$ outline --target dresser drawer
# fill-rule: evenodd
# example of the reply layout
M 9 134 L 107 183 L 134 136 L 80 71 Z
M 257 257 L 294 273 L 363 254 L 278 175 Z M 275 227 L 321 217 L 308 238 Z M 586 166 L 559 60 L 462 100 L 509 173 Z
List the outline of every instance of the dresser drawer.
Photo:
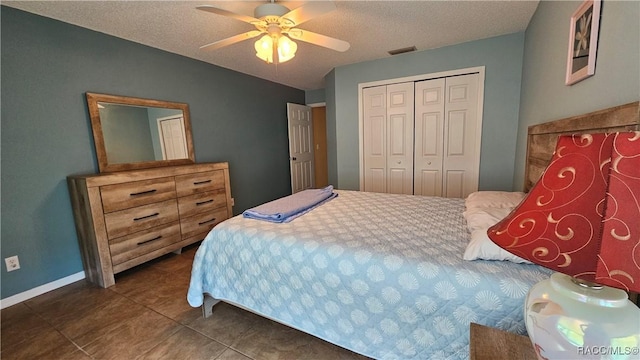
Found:
M 180 226 L 178 221 L 149 229 L 137 232 L 133 234 L 117 238 L 109 241 L 109 246 L 112 259 L 112 263 L 114 266 L 177 242 L 181 241 Z
M 186 218 L 181 218 L 181 230 L 183 239 L 203 233 L 205 234 L 211 230 L 214 226 L 228 218 L 226 206 L 224 207 L 213 211 L 199 214 Z
M 199 193 L 192 195 L 178 198 L 178 205 L 179 213 L 181 218 L 192 216 L 199 213 L 206 212 L 210 212 L 214 209 L 226 206 L 226 194 L 225 189 L 219 189 L 209 192 Z
M 175 177 L 176 187 L 176 192 L 178 197 L 190 195 L 200 192 L 212 191 L 212 190 L 225 188 L 224 173 L 222 170 L 211 171 L 177 176 Z
M 174 177 L 162 178 L 111 185 L 103 186 L 100 189 L 104 212 L 107 213 L 157 202 L 175 198 L 176 196 Z
M 178 217 L 177 201 L 174 199 L 161 202 L 105 214 L 105 222 L 108 239 L 112 239 L 163 224 L 179 220 Z

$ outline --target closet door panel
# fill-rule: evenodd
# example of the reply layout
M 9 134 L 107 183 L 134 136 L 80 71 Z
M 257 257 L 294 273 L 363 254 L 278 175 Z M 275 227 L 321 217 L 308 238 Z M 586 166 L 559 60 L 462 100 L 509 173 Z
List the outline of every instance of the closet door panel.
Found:
M 367 134 L 367 139 L 369 143 L 369 155 L 375 157 L 382 158 L 386 156 L 385 145 L 386 141 L 385 136 L 385 130 L 386 124 L 385 117 L 381 116 L 375 116 L 370 118 L 370 125 Z
M 477 133 L 478 123 L 478 74 L 472 74 L 446 78 L 446 109 L 444 127 L 445 134 L 444 139 L 444 147 L 446 151 L 443 158 L 443 171 L 445 175 L 443 185 L 443 195 L 449 197 L 465 197 L 478 188 L 478 174 L 479 154 L 475 151 L 478 147 L 476 143 L 480 139 Z
M 402 194 L 413 194 L 413 175 L 414 165 L 413 158 L 414 148 L 413 144 L 414 126 L 414 82 L 387 85 L 387 116 L 388 120 L 387 124 L 388 144 L 387 162 L 388 174 L 388 192 Z
M 364 121 L 363 125 L 364 155 L 363 159 L 364 165 L 364 191 L 379 192 L 386 192 L 387 152 L 387 117 L 386 86 L 378 86 L 380 87 L 367 88 L 363 90 L 364 101 L 363 103 Z
M 447 185 L 446 192 L 444 195 L 445 197 L 462 198 L 467 196 L 464 195 L 465 171 L 446 171 L 446 179 L 445 181 Z
M 415 82 L 415 138 L 414 151 L 415 155 L 414 186 L 414 194 L 429 196 L 442 196 L 443 139 L 445 98 L 445 78 Z
M 407 157 L 411 155 L 407 150 L 412 150 L 407 141 L 412 140 L 407 138 L 407 130 L 409 123 L 406 114 L 402 114 L 398 115 L 391 115 L 389 118 L 389 145 L 390 155 L 396 157 Z
M 483 77 L 478 73 L 411 82 L 390 84 L 363 89 L 363 157 L 363 191 L 371 191 L 431 196 L 464 197 L 478 189 L 480 138 L 482 89 L 479 81 Z
M 447 113 L 448 123 L 447 140 L 446 138 L 447 147 L 446 156 L 449 158 L 450 164 L 454 161 L 455 157 L 461 157 L 463 161 L 468 152 L 466 148 L 466 144 L 467 140 L 465 135 L 467 134 L 465 127 L 467 126 L 466 111 L 450 111 Z
M 364 191 L 386 193 L 386 168 L 370 168 L 367 174 L 366 189 Z
M 432 196 L 441 196 L 442 173 L 439 171 L 435 171 L 423 170 L 419 173 L 416 173 L 416 181 L 415 185 L 416 191 L 420 191 L 415 195 Z
M 416 152 L 421 158 L 436 157 L 441 156 L 442 138 L 438 135 L 442 134 L 442 112 L 424 112 L 421 118 L 416 120 L 417 121 L 416 128 L 422 130 L 415 136 L 421 138 L 419 145 Z M 433 158 L 432 161 L 437 159 Z
M 408 183 L 412 183 L 412 173 L 401 167 L 397 168 L 392 166 L 388 172 L 388 193 L 399 194 L 411 194 L 407 193 L 406 184 Z

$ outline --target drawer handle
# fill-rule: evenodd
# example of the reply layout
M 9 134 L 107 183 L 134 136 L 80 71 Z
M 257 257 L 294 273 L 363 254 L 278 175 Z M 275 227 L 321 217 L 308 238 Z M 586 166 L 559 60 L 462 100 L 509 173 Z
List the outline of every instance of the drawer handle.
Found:
M 152 242 L 153 241 L 158 240 L 162 238 L 162 235 L 158 235 L 160 236 L 157 236 L 151 239 L 143 241 L 137 243 L 137 245 L 142 245 L 146 243 Z
M 203 225 L 208 223 L 213 222 L 217 219 L 216 218 L 212 218 L 212 219 L 202 222 L 199 222 L 198 225 Z
M 149 218 L 154 217 L 159 215 L 159 214 L 157 211 L 156 213 L 145 216 L 140 217 L 132 219 L 135 221 L 143 220 Z
M 195 185 L 200 185 L 204 184 L 209 183 L 213 180 L 209 179 L 210 180 L 205 180 L 192 183 Z
M 196 206 L 199 206 L 205 204 L 210 203 L 214 201 L 213 199 L 209 199 L 209 200 L 198 202 L 196 202 Z
M 136 196 L 149 194 L 153 193 L 157 191 L 156 189 L 150 189 L 152 190 L 143 191 L 135 193 L 131 193 L 130 196 Z

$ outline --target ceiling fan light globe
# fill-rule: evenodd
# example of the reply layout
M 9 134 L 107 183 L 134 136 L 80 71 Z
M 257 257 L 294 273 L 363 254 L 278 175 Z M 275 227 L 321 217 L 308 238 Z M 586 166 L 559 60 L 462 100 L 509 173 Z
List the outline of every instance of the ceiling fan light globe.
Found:
M 255 42 L 254 46 L 256 51 L 256 56 L 261 59 L 269 63 L 273 63 L 273 39 L 269 35 L 265 35 Z
M 297 44 L 289 39 L 288 37 L 283 36 L 278 39 L 278 55 L 280 63 L 285 62 L 290 60 L 294 57 L 297 50 Z

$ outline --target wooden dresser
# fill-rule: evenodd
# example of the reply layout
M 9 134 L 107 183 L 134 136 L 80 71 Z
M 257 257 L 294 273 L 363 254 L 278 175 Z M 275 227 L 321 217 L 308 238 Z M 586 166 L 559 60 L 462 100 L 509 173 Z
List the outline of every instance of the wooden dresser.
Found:
M 115 274 L 203 239 L 215 225 L 232 216 L 232 201 L 229 180 L 228 163 L 206 163 L 91 175 L 69 176 L 68 182 L 74 214 L 86 275 L 89 280 L 103 287 L 115 285 Z

